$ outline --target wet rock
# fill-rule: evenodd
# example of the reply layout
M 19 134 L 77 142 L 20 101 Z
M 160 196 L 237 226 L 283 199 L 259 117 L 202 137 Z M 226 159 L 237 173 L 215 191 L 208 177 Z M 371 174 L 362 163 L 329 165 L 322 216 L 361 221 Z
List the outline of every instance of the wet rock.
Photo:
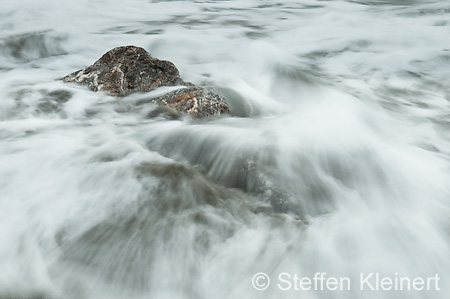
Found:
M 229 109 L 228 105 L 220 95 L 209 89 L 195 86 L 191 83 L 185 82 L 180 78 L 179 72 L 173 63 L 151 57 L 149 53 L 142 48 L 133 46 L 123 46 L 112 49 L 108 52 L 92 65 L 88 67 L 70 74 L 63 78 L 63 81 L 67 83 L 71 82 L 86 85 L 93 91 L 104 91 L 114 96 L 122 97 L 130 94 L 134 92 L 148 92 L 163 86 L 172 86 L 183 85 L 188 87 L 170 92 L 160 97 L 146 101 L 168 106 L 178 111 L 184 112 L 198 117 L 219 115 L 229 113 Z
M 72 82 L 87 85 L 92 91 L 104 91 L 115 96 L 125 96 L 135 92 L 147 92 L 162 86 L 167 86 L 184 85 L 188 84 L 181 80 L 178 69 L 171 62 L 154 58 L 142 48 L 133 46 L 121 46 L 111 50 L 104 55 L 92 65 L 88 67 L 70 74 L 63 78 L 63 82 Z
M 158 98 L 151 99 L 151 102 L 166 105 L 178 111 L 182 111 L 197 117 L 207 117 L 229 113 L 229 106 L 221 96 L 208 88 L 196 87 L 189 87 L 187 88 L 179 89 L 168 93 Z

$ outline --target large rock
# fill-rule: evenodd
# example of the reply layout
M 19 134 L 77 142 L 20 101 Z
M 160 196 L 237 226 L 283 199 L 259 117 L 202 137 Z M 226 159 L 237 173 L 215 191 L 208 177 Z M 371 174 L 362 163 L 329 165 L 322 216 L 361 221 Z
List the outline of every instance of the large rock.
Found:
M 115 96 L 125 96 L 134 92 L 147 92 L 162 86 L 172 86 L 185 84 L 181 79 L 178 70 L 172 62 L 152 58 L 149 53 L 142 48 L 133 46 L 123 46 L 114 48 L 105 54 L 92 65 L 88 67 L 70 74 L 63 78 L 63 82 L 73 82 L 87 85 L 92 91 L 104 91 Z
M 63 82 L 70 82 L 87 85 L 93 91 L 103 91 L 114 96 L 122 97 L 130 94 L 134 92 L 148 92 L 162 86 L 173 86 L 182 85 L 191 87 L 173 91 L 161 97 L 152 100 L 152 102 L 169 106 L 174 109 L 191 114 L 195 116 L 210 116 L 223 114 L 229 112 L 228 105 L 221 96 L 209 89 L 198 87 L 192 87 L 193 84 L 185 82 L 180 78 L 179 72 L 173 63 L 167 61 L 154 58 L 142 48 L 133 46 L 123 46 L 112 49 L 108 52 L 92 65 L 88 67 L 70 74 L 63 78 Z

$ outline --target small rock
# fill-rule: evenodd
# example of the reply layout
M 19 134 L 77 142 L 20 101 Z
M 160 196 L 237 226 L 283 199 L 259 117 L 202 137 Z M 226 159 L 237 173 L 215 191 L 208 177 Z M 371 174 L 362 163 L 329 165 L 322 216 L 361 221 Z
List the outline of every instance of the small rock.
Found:
M 158 98 L 151 99 L 151 102 L 166 105 L 176 110 L 185 112 L 196 117 L 207 117 L 229 113 L 229 108 L 227 104 L 221 96 L 208 88 L 198 87 L 189 87 L 172 91 Z

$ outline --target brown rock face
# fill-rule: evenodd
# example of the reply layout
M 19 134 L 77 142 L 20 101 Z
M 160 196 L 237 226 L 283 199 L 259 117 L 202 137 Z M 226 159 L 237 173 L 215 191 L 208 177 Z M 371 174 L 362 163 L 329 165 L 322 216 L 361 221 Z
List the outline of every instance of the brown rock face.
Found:
M 91 66 L 75 72 L 64 77 L 63 81 L 67 83 L 71 82 L 86 85 L 93 91 L 104 91 L 112 95 L 122 97 L 130 94 L 134 92 L 148 92 L 162 86 L 170 86 L 183 85 L 191 87 L 177 90 L 170 92 L 163 96 L 150 100 L 152 102 L 168 106 L 176 110 L 197 116 L 211 116 L 229 113 L 228 105 L 221 96 L 209 89 L 197 87 L 190 83 L 184 82 L 180 77 L 178 69 L 171 62 L 154 58 L 142 48 L 133 46 L 121 46 L 113 49 L 105 54 Z

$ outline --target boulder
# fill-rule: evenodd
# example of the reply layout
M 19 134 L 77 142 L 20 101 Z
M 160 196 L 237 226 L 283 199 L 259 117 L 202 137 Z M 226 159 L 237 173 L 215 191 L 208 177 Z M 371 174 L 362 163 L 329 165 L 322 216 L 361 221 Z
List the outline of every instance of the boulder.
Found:
M 92 91 L 104 91 L 114 96 L 125 96 L 135 92 L 147 92 L 162 86 L 172 86 L 185 84 L 181 79 L 178 70 L 172 62 L 156 59 L 150 56 L 151 55 L 142 48 L 133 46 L 124 46 L 114 48 L 105 54 L 92 65 L 88 67 L 70 74 L 63 78 L 63 82 L 72 82 L 87 85 Z
M 167 94 L 151 100 L 151 102 L 169 106 L 176 110 L 197 116 L 211 116 L 223 114 L 229 112 L 228 105 L 220 95 L 209 89 L 195 86 L 191 83 L 182 81 L 179 72 L 175 65 L 169 61 L 154 58 L 146 51 L 142 48 L 134 46 L 121 46 L 113 49 L 105 54 L 92 65 L 63 77 L 63 81 L 67 83 L 76 83 L 86 85 L 93 91 L 103 91 L 111 95 L 119 97 L 123 97 L 135 92 L 148 92 L 163 86 L 188 86 L 188 88 L 184 88 L 170 92 Z

